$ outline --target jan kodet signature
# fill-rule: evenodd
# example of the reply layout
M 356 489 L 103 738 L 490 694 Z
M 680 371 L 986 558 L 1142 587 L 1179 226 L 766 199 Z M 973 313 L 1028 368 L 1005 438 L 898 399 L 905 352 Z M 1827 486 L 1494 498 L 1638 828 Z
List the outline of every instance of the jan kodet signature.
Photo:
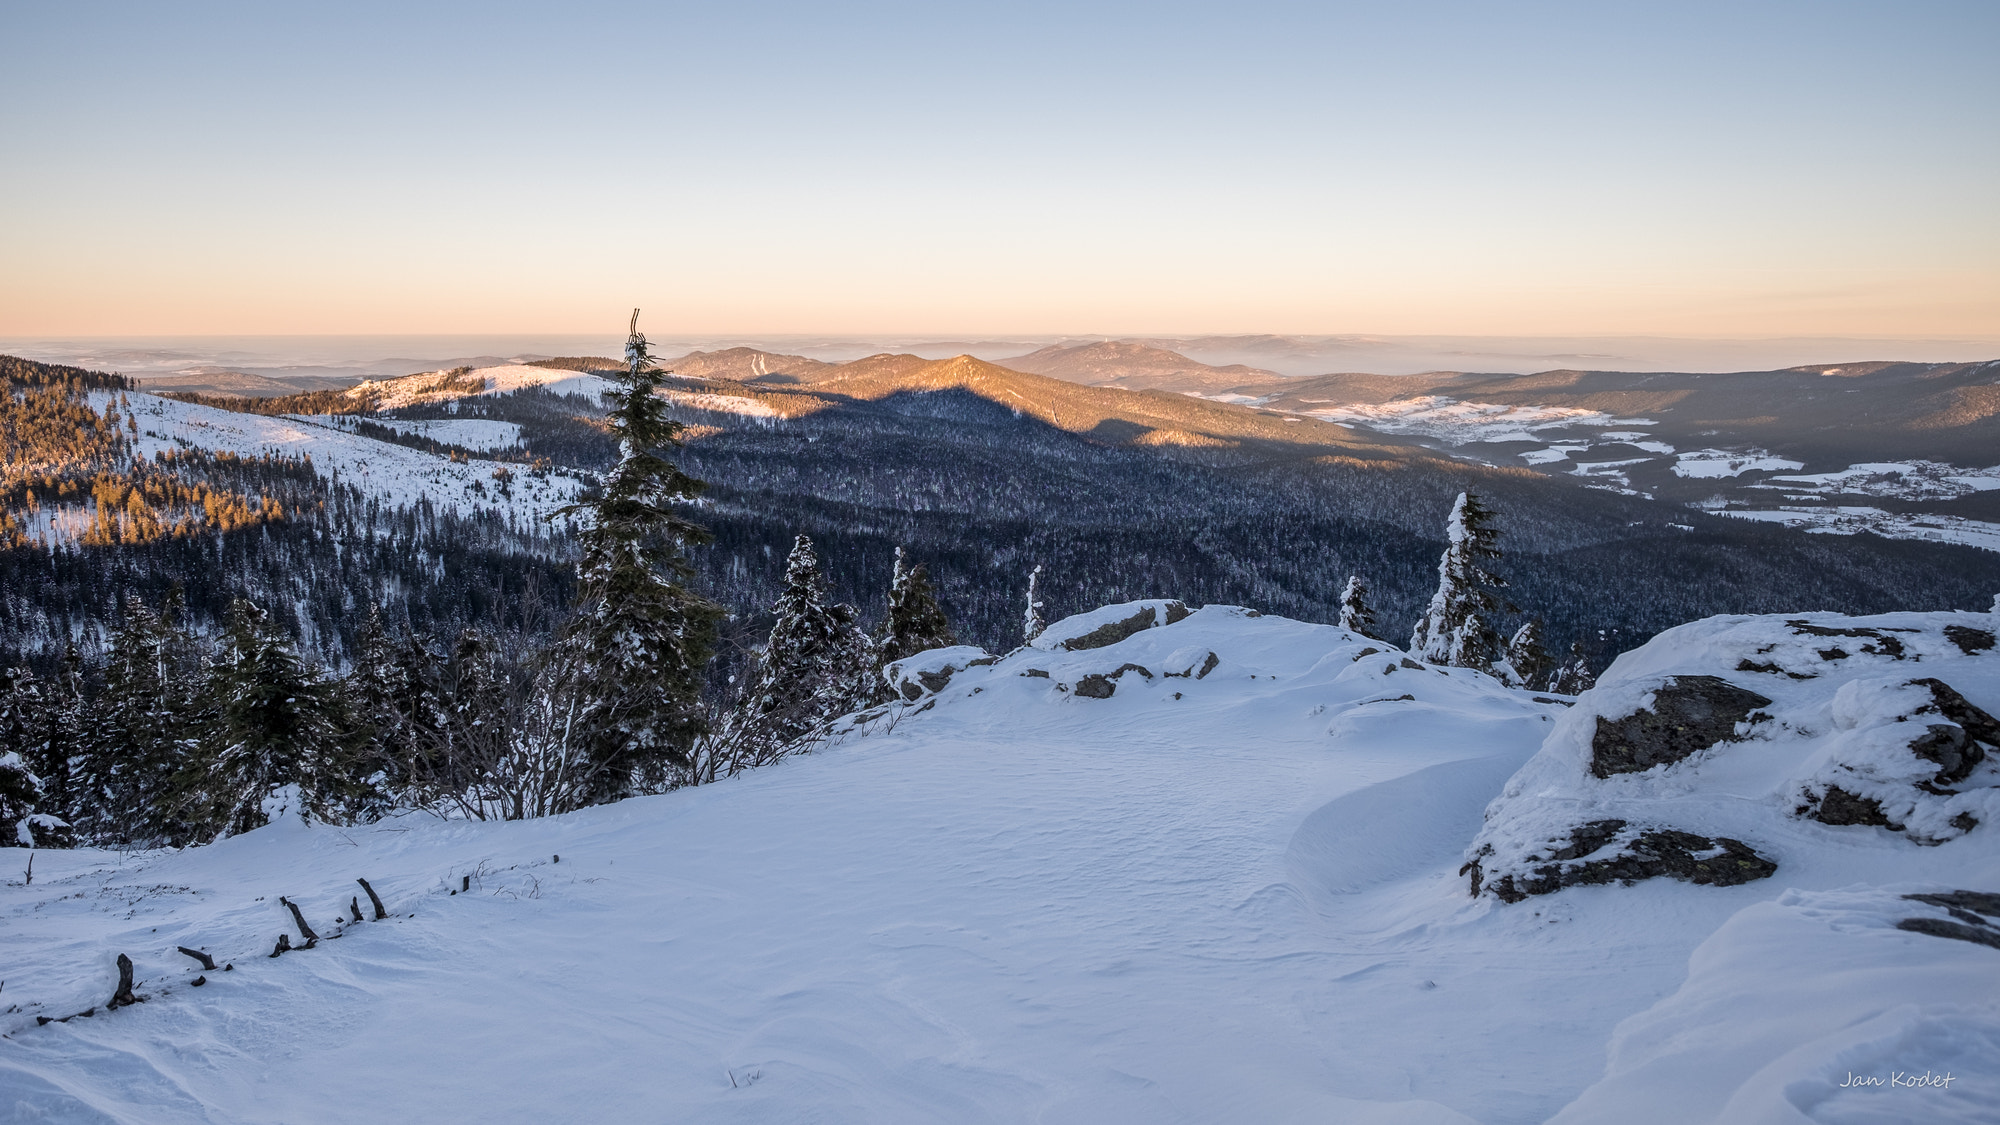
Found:
M 1911 1072 L 1893 1071 L 1886 1075 L 1859 1075 L 1849 1072 L 1845 1080 L 1837 1085 L 1842 1088 L 1867 1087 L 1896 1088 L 1926 1088 L 1947 1089 L 1957 1077 L 1948 1071 L 1942 1074 L 1927 1070 L 1921 1074 Z

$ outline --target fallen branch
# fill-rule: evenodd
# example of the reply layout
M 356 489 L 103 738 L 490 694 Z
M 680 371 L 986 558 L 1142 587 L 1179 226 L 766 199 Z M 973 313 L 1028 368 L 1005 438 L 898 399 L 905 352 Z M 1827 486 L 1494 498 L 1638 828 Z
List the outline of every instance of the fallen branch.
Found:
M 388 915 L 380 898 L 365 878 L 357 878 L 357 882 L 370 897 L 375 912 L 374 916 L 376 921 L 386 919 Z
M 351 901 L 352 921 L 357 924 L 363 920 L 363 916 L 358 903 L 358 896 L 352 896 Z
M 297 904 L 292 902 L 284 896 L 280 896 L 280 902 L 288 908 L 293 916 L 303 939 L 309 943 L 317 943 L 318 936 L 304 919 L 302 911 Z
M 206 971 L 216 971 L 218 967 L 211 956 L 205 952 L 182 946 L 177 949 L 182 954 L 198 960 Z
M 281 933 L 278 937 L 273 952 L 268 956 L 275 958 L 292 949 L 288 933 Z

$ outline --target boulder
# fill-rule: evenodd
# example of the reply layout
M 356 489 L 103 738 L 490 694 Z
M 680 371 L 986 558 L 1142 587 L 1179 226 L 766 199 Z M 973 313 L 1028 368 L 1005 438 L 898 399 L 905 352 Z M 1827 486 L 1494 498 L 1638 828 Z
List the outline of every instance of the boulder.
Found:
M 1663 876 L 1700 885 L 1731 886 L 1770 877 L 1778 866 L 1738 839 L 1705 836 L 1670 828 L 1633 829 L 1624 820 L 1608 819 L 1577 825 L 1566 838 L 1551 839 L 1547 857 L 1528 856 L 1529 870 L 1504 874 L 1487 888 L 1505 903 L 1516 903 L 1531 896 L 1552 893 L 1569 886 L 1620 883 L 1628 886 L 1642 880 Z M 1482 854 L 1461 867 L 1460 874 L 1470 876 L 1473 896 L 1483 890 Z
M 1719 742 L 1735 738 L 1737 725 L 1749 721 L 1756 709 L 1769 706 L 1773 700 L 1709 674 L 1670 677 L 1655 691 L 1651 706 L 1618 719 L 1599 718 L 1592 742 L 1591 771 L 1598 779 L 1680 761 Z

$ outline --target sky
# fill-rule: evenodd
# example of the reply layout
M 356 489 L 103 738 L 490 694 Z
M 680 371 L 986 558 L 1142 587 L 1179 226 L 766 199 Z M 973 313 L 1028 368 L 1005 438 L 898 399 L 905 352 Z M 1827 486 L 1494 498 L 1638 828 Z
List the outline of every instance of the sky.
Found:
M 1818 335 L 2000 340 L 2000 4 L 1976 2 L 984 4 L 129 4 L 1 2 L 0 335 L 616 333 L 635 305 L 658 334 L 1324 333 L 1740 337 Z

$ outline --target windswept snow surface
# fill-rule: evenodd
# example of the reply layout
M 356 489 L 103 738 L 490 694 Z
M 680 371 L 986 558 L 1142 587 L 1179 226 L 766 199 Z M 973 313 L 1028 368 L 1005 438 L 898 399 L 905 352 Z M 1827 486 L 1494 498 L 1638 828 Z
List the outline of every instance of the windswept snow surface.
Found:
M 1165 625 L 1165 603 L 1131 604 L 1049 632 L 1070 639 L 1147 612 L 1155 625 L 1097 649 L 1030 648 L 972 667 L 825 751 L 717 784 L 539 821 L 485 825 L 412 818 L 347 830 L 283 823 L 181 854 L 39 853 L 34 884 L 0 886 L 0 962 L 8 966 L 0 1066 L 0 1116 L 69 1121 L 1363 1122 L 1540 1122 L 1598 1081 L 1621 1019 L 1616 1058 L 1645 1068 L 1636 1017 L 1691 988 L 1690 1010 L 1745 1021 L 1761 1051 L 1797 1032 L 1762 994 L 1730 1006 L 1691 957 L 1736 912 L 1790 902 L 1783 877 L 1741 887 L 1585 887 L 1510 907 L 1468 897 L 1457 868 L 1489 801 L 1567 709 L 1470 672 L 1438 669 L 1341 630 L 1212 606 Z M 118 951 L 137 961 L 143 1005 L 38 1028 L 33 1017 L 74 1012 L 107 999 Z M 290 921 L 277 896 L 292 896 L 328 941 L 274 960 L 264 956 Z M 1993 882 L 1992 848 L 1977 833 L 1925 854 Z M 358 875 L 373 880 L 395 917 L 340 926 Z M 1910 934 L 1899 963 L 2000 953 Z M 196 990 L 184 943 L 235 964 Z M 1711 1080 L 1687 1065 L 1643 1093 L 1670 1099 Z M 1817 883 L 1847 879 L 1831 861 L 1812 871 Z M 1115 688 L 1106 698 L 1082 697 L 1093 676 Z
M 544 518 L 573 499 L 584 482 L 573 476 L 553 471 L 537 476 L 521 466 L 476 459 L 458 463 L 422 451 L 363 437 L 298 416 L 267 416 L 233 412 L 131 391 L 129 412 L 138 422 L 134 453 L 150 458 L 156 452 L 190 447 L 249 456 L 271 453 L 310 457 L 318 474 L 337 474 L 340 481 L 393 504 L 411 504 L 426 496 L 435 506 L 460 510 L 512 508 L 521 518 Z M 492 474 L 503 467 L 512 474 L 511 499 L 503 497 Z

